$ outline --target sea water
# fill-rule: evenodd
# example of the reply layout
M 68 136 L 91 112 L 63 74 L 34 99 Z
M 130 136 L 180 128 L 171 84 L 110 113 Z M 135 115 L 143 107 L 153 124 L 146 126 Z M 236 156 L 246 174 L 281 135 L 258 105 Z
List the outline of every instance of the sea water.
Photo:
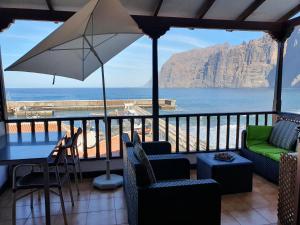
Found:
M 176 110 L 168 111 L 160 110 L 160 114 L 178 114 L 201 113 L 232 112 L 244 112 L 267 111 L 272 111 L 274 91 L 272 88 L 257 88 L 253 89 L 249 88 L 233 89 L 211 88 L 203 88 L 167 89 L 161 88 L 159 91 L 159 98 L 172 99 L 176 99 Z M 19 88 L 17 89 L 9 88 L 6 90 L 7 100 L 16 101 L 36 101 L 59 100 L 97 100 L 102 99 L 102 90 L 99 88 L 43 88 L 33 89 Z M 107 88 L 107 99 L 151 99 L 153 91 L 149 88 Z M 289 112 L 300 113 L 300 89 L 296 88 L 283 89 L 282 98 L 282 111 Z M 94 111 L 59 111 L 54 114 L 55 117 L 66 117 L 87 116 L 100 112 Z M 220 134 L 220 140 L 221 148 L 225 148 L 226 138 L 226 121 L 224 117 L 221 121 Z M 216 118 L 212 118 L 211 123 L 211 131 L 210 135 L 211 143 L 211 148 L 215 148 L 216 138 Z M 236 125 L 232 122 L 230 128 L 230 147 L 235 147 Z M 202 118 L 200 122 L 200 139 L 206 140 L 206 118 Z M 196 134 L 196 123 L 195 118 L 191 118 L 190 123 L 190 133 L 195 136 Z M 182 135 L 185 135 L 186 125 L 185 120 L 183 117 L 180 121 L 180 127 Z M 240 131 L 245 128 L 245 123 L 246 117 L 240 117 L 241 123 Z M 264 117 L 260 117 L 259 122 L 263 125 Z M 254 122 L 254 116 L 249 120 Z M 174 124 L 174 120 L 169 121 Z M 231 118 L 234 120 L 237 118 Z
M 172 113 L 176 114 L 183 113 L 199 113 L 222 112 L 236 112 L 259 111 L 268 111 L 272 110 L 273 97 L 274 93 L 273 88 L 246 88 L 236 89 L 214 88 L 188 88 L 180 89 L 176 88 L 172 89 L 167 89 L 161 88 L 159 91 L 159 98 L 175 99 L 177 107 L 175 111 L 161 111 L 162 114 L 168 114 Z M 97 100 L 102 99 L 102 92 L 100 88 L 34 88 L 30 89 L 22 88 L 7 88 L 6 92 L 7 100 L 16 101 L 31 101 L 64 100 Z M 107 88 L 107 99 L 152 99 L 152 90 L 149 88 Z M 282 98 L 282 107 L 283 111 L 300 113 L 300 88 L 291 88 L 289 89 L 283 89 Z M 90 112 L 78 112 L 87 115 Z M 75 112 L 65 112 L 63 113 L 71 114 Z

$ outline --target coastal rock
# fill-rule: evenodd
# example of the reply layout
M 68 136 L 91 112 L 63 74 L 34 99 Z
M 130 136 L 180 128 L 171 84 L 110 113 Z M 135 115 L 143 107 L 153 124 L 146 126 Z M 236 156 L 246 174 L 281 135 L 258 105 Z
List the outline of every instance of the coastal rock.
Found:
M 231 88 L 250 88 L 269 87 L 274 85 L 274 81 L 276 69 L 277 55 L 277 44 L 267 34 L 261 38 L 233 46 L 226 43 L 221 45 L 217 45 L 205 48 L 194 49 L 189 51 L 175 54 L 162 66 L 159 78 L 159 85 L 163 88 L 181 88 L 200 87 L 204 88 L 208 87 Z M 283 87 L 300 86 L 300 70 L 298 60 L 295 56 L 296 52 L 300 52 L 300 34 L 298 28 L 288 40 L 284 66 L 284 77 Z

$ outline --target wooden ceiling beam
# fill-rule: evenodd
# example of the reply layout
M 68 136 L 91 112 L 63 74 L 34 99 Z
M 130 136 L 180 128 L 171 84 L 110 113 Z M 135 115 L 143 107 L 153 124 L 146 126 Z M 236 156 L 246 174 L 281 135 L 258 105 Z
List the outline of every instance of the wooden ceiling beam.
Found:
M 47 4 L 49 10 L 52 11 L 54 10 L 53 7 L 51 0 L 45 0 Z
M 287 21 L 283 22 L 284 24 L 285 22 L 286 26 L 290 26 L 294 27 L 300 25 L 300 16 L 297 17 L 292 19 L 291 19 Z
M 266 0 L 256 0 L 250 4 L 237 18 L 236 20 L 241 21 L 243 21 L 247 19 L 257 8 L 263 4 Z
M 63 22 L 65 21 L 72 16 L 75 12 L 64 11 L 46 10 L 25 9 L 7 8 L 0 8 L 0 32 L 7 28 L 10 24 L 14 22 L 15 19 L 28 20 L 49 21 L 59 22 Z
M 150 16 L 135 16 L 131 16 L 138 22 L 139 26 L 166 27 L 198 28 L 215 29 L 243 30 L 262 31 L 278 31 L 282 24 L 282 22 L 259 22 L 247 21 L 225 20 L 214 20 L 191 18 L 186 18 Z M 76 12 L 64 11 L 58 11 L 26 9 L 16 9 L 0 8 L 0 31 L 8 27 L 15 19 L 48 21 L 61 22 L 65 21 L 72 16 Z M 289 21 L 283 23 L 285 24 L 291 26 L 295 26 L 300 25 L 300 17 L 289 20 Z
M 163 0 L 159 0 L 159 2 L 155 10 L 154 15 L 154 16 L 158 16 L 158 14 L 160 10 L 163 3 Z
M 288 20 L 295 15 L 300 11 L 300 4 L 297 5 L 297 6 L 292 9 L 284 15 L 278 20 L 278 22 L 282 22 Z
M 201 6 L 197 14 L 199 19 L 202 19 L 212 6 L 214 4 L 215 0 L 205 0 L 205 1 Z
M 189 28 L 215 29 L 232 30 L 258 31 L 270 31 L 277 32 L 281 30 L 282 23 L 272 22 L 264 22 L 246 21 L 224 20 L 199 19 L 195 18 L 188 18 L 166 17 L 158 17 L 148 16 L 132 15 L 133 18 L 137 23 L 141 29 L 146 30 L 160 30 L 169 29 L 170 27 Z

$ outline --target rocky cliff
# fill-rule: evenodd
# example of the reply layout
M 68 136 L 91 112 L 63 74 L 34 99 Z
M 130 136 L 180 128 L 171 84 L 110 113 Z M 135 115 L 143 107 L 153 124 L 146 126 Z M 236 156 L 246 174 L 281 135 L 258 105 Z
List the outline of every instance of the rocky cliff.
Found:
M 268 87 L 274 85 L 275 69 L 277 58 L 277 44 L 267 34 L 261 38 L 243 43 L 239 45 L 232 46 L 228 44 L 218 45 L 175 54 L 163 65 L 160 73 L 159 82 L 160 87 L 171 88 L 204 87 L 223 87 L 234 88 L 245 87 L 249 88 Z M 293 33 L 288 42 L 284 65 L 284 74 L 285 78 L 283 84 L 285 87 L 300 86 L 300 66 L 296 65 L 300 63 L 296 53 L 300 51 L 300 31 L 298 30 Z

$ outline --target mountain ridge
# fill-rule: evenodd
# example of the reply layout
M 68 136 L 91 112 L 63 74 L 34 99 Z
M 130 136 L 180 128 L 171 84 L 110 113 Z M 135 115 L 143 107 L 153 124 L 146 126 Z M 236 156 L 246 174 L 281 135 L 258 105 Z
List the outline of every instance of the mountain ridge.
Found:
M 276 42 L 272 40 L 270 36 L 264 35 L 263 37 L 236 45 L 231 45 L 227 43 L 201 48 L 194 49 L 187 51 L 173 54 L 162 66 L 159 76 L 159 86 L 162 88 L 209 88 L 213 87 L 222 88 L 255 88 L 270 87 L 274 86 L 274 79 L 276 71 L 277 53 L 277 46 Z M 286 50 L 284 58 L 284 73 L 283 87 L 300 87 L 300 68 L 298 65 L 297 52 L 300 52 L 300 29 L 296 29 L 286 43 Z M 146 85 L 152 84 L 150 80 Z

